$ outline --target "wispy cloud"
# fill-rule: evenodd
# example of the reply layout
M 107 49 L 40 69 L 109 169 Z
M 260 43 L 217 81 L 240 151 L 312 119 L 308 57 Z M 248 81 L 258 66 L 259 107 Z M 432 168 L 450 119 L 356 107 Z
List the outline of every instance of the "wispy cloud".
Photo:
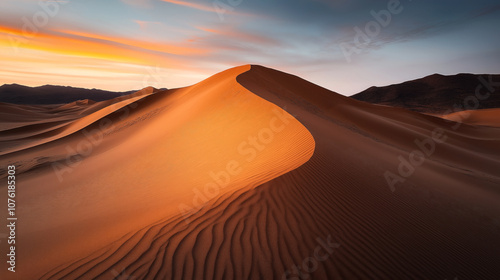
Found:
M 86 31 L 80 31 L 72 29 L 46 29 L 29 35 L 21 28 L 0 24 L 0 61 L 4 61 L 0 67 L 0 83 L 10 83 L 14 82 L 29 85 L 39 85 L 47 83 L 53 83 L 67 85 L 69 81 L 72 86 L 97 87 L 116 90 L 134 89 L 143 84 L 144 77 L 149 73 L 144 69 L 153 65 L 162 69 L 175 69 L 175 73 L 170 76 L 168 87 L 185 86 L 196 82 L 210 74 L 218 72 L 210 69 L 208 57 L 218 57 L 218 47 L 213 45 L 181 39 L 171 42 L 157 42 Z M 233 63 L 226 60 L 218 71 L 228 68 Z M 15 48 L 12 42 L 17 42 Z
M 54 30 L 57 32 L 64 35 L 68 35 L 85 41 L 89 41 L 102 43 L 108 45 L 114 45 L 118 47 L 133 47 L 139 49 L 163 53 L 167 54 L 184 55 L 201 55 L 209 53 L 207 50 L 203 50 L 199 48 L 189 47 L 178 43 L 161 43 L 148 41 L 144 41 L 127 38 L 84 32 L 69 30 Z
M 145 8 L 149 8 L 153 6 L 152 5 L 151 0 L 122 0 L 120 1 L 128 5 L 141 7 Z
M 190 2 L 179 0 L 161 0 L 161 1 L 172 4 L 185 7 L 202 11 L 220 14 L 228 14 L 232 15 L 249 16 L 253 16 L 250 14 L 235 11 L 235 8 L 229 5 L 225 5 L 224 7 L 219 7 L 214 4 L 210 5 L 202 4 L 200 3 Z
M 161 1 L 173 4 L 191 8 L 199 10 L 208 12 L 212 12 L 217 13 L 217 11 L 213 5 L 210 6 L 198 3 L 188 2 L 177 0 L 161 0 Z
M 234 41 L 245 42 L 248 44 L 256 44 L 268 46 L 280 46 L 280 41 L 273 37 L 268 36 L 254 33 L 246 31 L 239 29 L 232 28 L 216 29 L 205 27 L 197 27 L 198 29 L 204 31 L 210 35 L 204 39 L 216 39 L 219 41 Z
M 138 24 L 141 29 L 144 29 L 153 24 L 162 24 L 159 22 L 146 21 L 138 20 L 134 20 L 132 21 L 136 23 L 137 24 Z
M 21 29 L 13 27 L 0 25 L 0 46 L 11 47 L 13 52 L 18 56 L 23 56 L 23 49 L 33 50 L 67 56 L 95 58 L 113 62 L 124 63 L 128 63 L 140 65 L 154 65 L 160 63 L 164 66 L 173 67 L 178 67 L 185 69 L 186 59 L 198 56 L 204 56 L 209 54 L 211 50 L 197 46 L 190 47 L 188 42 L 181 44 L 144 41 L 134 39 L 70 30 L 49 30 L 41 31 L 29 37 L 26 36 L 25 32 Z M 16 45 L 13 49 L 13 41 Z

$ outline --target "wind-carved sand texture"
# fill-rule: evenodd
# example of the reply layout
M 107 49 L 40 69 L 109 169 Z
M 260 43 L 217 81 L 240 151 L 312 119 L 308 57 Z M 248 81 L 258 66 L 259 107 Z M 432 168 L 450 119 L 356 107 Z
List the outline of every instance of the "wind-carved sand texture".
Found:
M 21 172 L 18 176 L 18 279 L 301 279 L 293 267 L 300 267 L 303 279 L 392 279 L 495 279 L 500 273 L 498 264 L 500 224 L 498 216 L 500 212 L 500 129 L 495 127 L 462 125 L 453 129 L 454 122 L 404 109 L 373 105 L 339 95 L 294 76 L 260 66 L 247 65 L 228 70 L 190 87 L 165 91 L 151 91 L 127 99 L 86 104 L 82 102 L 55 108 L 2 104 L 1 165 L 15 162 Z M 408 158 L 412 151 L 419 149 L 415 141 L 429 139 L 435 129 L 442 129 L 443 139 L 405 181 L 390 187 L 384 175 L 388 171 L 398 174 L 399 157 Z M 304 271 L 303 264 L 322 245 L 324 257 L 310 273 Z M 45 110 L 64 110 L 59 114 L 45 114 Z M 1 191 L 0 199 L 6 199 L 6 191 Z

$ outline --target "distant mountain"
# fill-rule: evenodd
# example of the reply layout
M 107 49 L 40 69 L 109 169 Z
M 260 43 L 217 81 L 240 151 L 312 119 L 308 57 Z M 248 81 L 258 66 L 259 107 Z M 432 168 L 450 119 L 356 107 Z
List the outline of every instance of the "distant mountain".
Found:
M 405 108 L 418 112 L 434 114 L 442 114 L 449 113 L 449 109 L 458 111 L 472 109 L 500 108 L 500 75 L 489 75 L 461 74 L 446 76 L 438 74 L 434 74 L 420 79 L 409 81 L 403 83 L 381 87 L 371 87 L 364 91 L 350 97 L 370 103 Z M 477 97 L 476 95 L 476 89 L 479 89 Z M 468 102 L 468 108 L 465 107 Z
M 137 91 L 113 92 L 95 89 L 73 88 L 75 87 L 56 86 L 48 85 L 37 87 L 29 87 L 16 84 L 9 84 L 0 86 L 0 102 L 19 104 L 63 104 L 86 99 L 98 102 L 111 99 L 136 92 Z

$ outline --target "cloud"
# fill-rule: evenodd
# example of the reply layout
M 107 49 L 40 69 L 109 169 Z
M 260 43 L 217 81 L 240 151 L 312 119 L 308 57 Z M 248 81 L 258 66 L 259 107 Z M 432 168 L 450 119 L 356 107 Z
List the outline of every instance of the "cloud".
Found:
M 386 38 L 382 38 L 379 43 L 384 44 L 395 42 L 404 41 L 408 41 L 419 37 L 430 36 L 447 32 L 451 29 L 457 29 L 461 28 L 464 24 L 468 24 L 472 21 L 476 20 L 484 16 L 500 11 L 500 5 L 495 5 L 490 7 L 484 8 L 480 10 L 473 11 L 466 15 L 453 19 L 442 19 L 434 23 L 426 23 L 414 28 L 399 33 L 392 36 L 387 36 Z
M 141 7 L 144 8 L 151 8 L 152 6 L 151 0 L 122 0 L 120 1 L 128 5 Z
M 212 5 L 201 4 L 201 3 L 190 2 L 179 0 L 161 0 L 161 1 L 172 4 L 189 8 L 206 12 L 216 13 L 220 16 L 227 14 L 243 16 L 254 16 L 251 14 L 243 13 L 239 12 L 235 12 L 235 7 L 228 4 L 218 5 L 217 6 L 215 0 Z
M 5 46 L 11 49 L 14 53 L 22 56 L 23 49 L 35 50 L 45 52 L 67 56 L 96 58 L 113 62 L 128 63 L 140 65 L 152 65 L 160 63 L 164 66 L 173 67 L 179 67 L 179 69 L 185 69 L 186 59 L 191 59 L 197 56 L 204 56 L 210 53 L 210 49 L 204 49 L 199 46 L 191 46 L 187 43 L 179 44 L 145 41 L 113 36 L 109 36 L 93 33 L 88 33 L 70 30 L 58 30 L 42 31 L 28 35 L 24 30 L 13 27 L 0 25 L 0 46 Z
M 161 0 L 161 1 L 173 4 L 191 8 L 203 11 L 216 13 L 220 12 L 212 5 L 210 6 L 198 3 L 181 1 L 182 0 Z
M 239 29 L 230 28 L 220 29 L 215 29 L 204 27 L 197 27 L 198 29 L 203 31 L 209 34 L 209 36 L 204 37 L 204 40 L 212 40 L 220 42 L 223 41 L 227 42 L 234 41 L 239 42 L 243 42 L 246 44 L 251 44 L 269 46 L 277 46 L 281 45 L 279 40 L 273 37 L 270 37 L 263 34 L 259 34 L 246 31 Z
M 177 43 L 163 43 L 137 40 L 128 38 L 105 35 L 69 30 L 54 30 L 57 32 L 68 38 L 75 38 L 82 41 L 91 42 L 122 48 L 127 48 L 132 47 L 138 50 L 152 51 L 166 54 L 185 55 L 198 55 L 207 54 L 208 51 L 197 48 L 187 46 Z
M 344 43 L 357 48 L 362 54 L 366 54 L 372 51 L 381 49 L 390 44 L 403 42 L 418 41 L 429 41 L 430 38 L 460 30 L 473 21 L 478 20 L 482 17 L 498 12 L 500 9 L 500 5 L 491 5 L 477 9 L 470 9 L 466 12 L 461 10 L 451 13 L 445 16 L 432 10 L 425 18 L 419 18 L 421 11 L 409 6 L 404 9 L 400 15 L 393 15 L 393 21 L 397 21 L 397 24 L 392 22 L 386 27 L 381 28 L 379 34 L 373 37 L 367 36 L 368 42 L 363 39 L 361 40 L 365 43 L 358 45 L 353 44 L 356 33 L 354 27 L 357 27 L 363 31 L 366 23 L 374 18 L 369 17 L 355 25 L 337 25 L 338 34 L 331 42 L 325 45 L 324 50 L 341 50 L 340 46 Z M 343 55 L 340 51 L 338 54 Z
M 138 20 L 134 20 L 132 21 L 136 23 L 137 24 L 138 24 L 141 29 L 144 29 L 151 25 L 161 25 L 161 22 L 146 21 Z

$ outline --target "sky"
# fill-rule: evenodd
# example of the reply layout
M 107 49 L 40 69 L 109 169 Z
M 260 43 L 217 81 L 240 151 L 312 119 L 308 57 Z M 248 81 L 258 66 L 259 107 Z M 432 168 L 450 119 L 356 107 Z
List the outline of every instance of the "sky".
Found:
M 496 0 L 461 1 L 387 0 L 195 0 L 1 0 L 0 8 L 0 84 L 15 83 L 32 86 L 50 84 L 120 91 L 136 90 L 150 85 L 159 88 L 176 88 L 192 85 L 214 74 L 232 67 L 248 64 L 258 64 L 293 74 L 344 95 L 352 95 L 371 86 L 382 86 L 419 78 L 435 73 L 448 75 L 460 73 L 500 74 L 500 3 Z

